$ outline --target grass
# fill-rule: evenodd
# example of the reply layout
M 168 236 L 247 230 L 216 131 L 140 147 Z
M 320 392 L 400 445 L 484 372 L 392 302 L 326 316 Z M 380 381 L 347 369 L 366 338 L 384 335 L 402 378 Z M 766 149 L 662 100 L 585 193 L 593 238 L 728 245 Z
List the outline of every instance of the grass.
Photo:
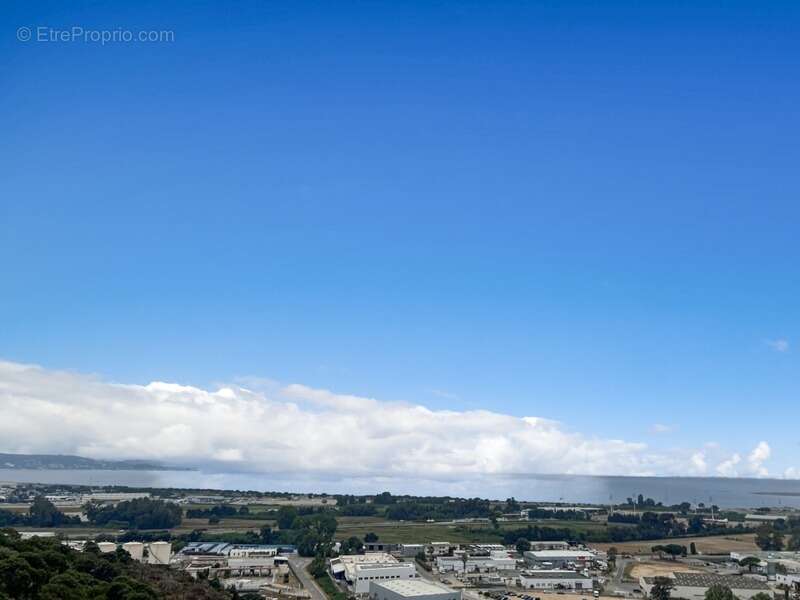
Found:
M 546 520 L 539 522 L 501 522 L 498 530 L 494 530 L 489 524 L 448 524 L 405 522 L 340 522 L 337 532 L 337 538 L 345 538 L 355 536 L 362 538 L 369 532 L 374 532 L 379 536 L 379 540 L 388 543 L 406 543 L 440 541 L 455 543 L 496 543 L 502 540 L 503 532 L 510 529 L 524 528 L 527 524 L 563 528 L 578 531 L 603 529 L 605 524 L 587 521 L 583 522 Z
M 314 578 L 314 580 L 326 595 L 329 600 L 346 600 L 346 596 L 334 583 L 327 574 L 320 577 Z

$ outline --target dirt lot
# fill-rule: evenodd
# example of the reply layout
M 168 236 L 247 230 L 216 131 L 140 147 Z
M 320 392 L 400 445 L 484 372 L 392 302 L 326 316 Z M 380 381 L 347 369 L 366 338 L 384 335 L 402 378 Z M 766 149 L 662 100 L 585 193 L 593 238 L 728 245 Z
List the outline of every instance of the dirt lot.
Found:
M 665 561 L 663 562 L 649 562 L 633 563 L 630 568 L 629 573 L 629 577 L 638 581 L 640 577 L 647 577 L 668 576 L 674 572 L 702 572 L 701 570 L 681 563 L 676 561 Z
M 699 554 L 725 554 L 738 551 L 752 551 L 758 549 L 754 542 L 755 534 L 736 534 L 738 535 L 722 536 L 693 537 L 617 543 L 589 544 L 593 547 L 603 550 L 613 546 L 621 553 L 651 555 L 651 546 L 670 544 L 677 544 L 684 545 L 688 548 L 693 541 L 696 545 Z

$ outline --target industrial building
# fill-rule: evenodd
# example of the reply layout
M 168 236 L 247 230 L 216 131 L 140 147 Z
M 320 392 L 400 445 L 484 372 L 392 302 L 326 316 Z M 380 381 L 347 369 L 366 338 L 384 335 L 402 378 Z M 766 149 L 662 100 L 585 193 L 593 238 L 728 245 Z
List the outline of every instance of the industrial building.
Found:
M 425 553 L 425 544 L 399 544 L 398 547 L 397 552 L 400 556 L 405 557 L 413 557 L 420 553 Z
M 275 583 L 275 578 L 289 572 L 288 558 L 278 554 L 279 548 L 273 545 L 214 543 L 194 543 L 187 544 L 176 557 L 175 561 L 185 572 L 196 578 L 201 574 L 212 579 L 220 577 L 231 578 L 230 584 L 235 585 L 256 586 L 271 585 Z
M 597 559 L 597 555 L 591 550 L 566 550 L 559 549 L 555 550 L 544 550 L 528 551 L 524 552 L 524 557 L 526 562 L 533 567 L 542 568 L 560 569 L 565 567 L 574 566 L 579 568 L 583 568 L 589 565 Z
M 530 543 L 530 551 L 556 550 L 570 550 L 570 544 L 566 541 L 535 541 Z
M 589 590 L 593 589 L 594 583 L 592 578 L 577 572 L 568 570 L 540 570 L 536 571 L 526 571 L 519 577 L 518 586 L 528 589 L 547 590 Z
M 404 580 L 415 579 L 419 576 L 413 563 L 402 563 L 389 554 L 377 552 L 360 555 L 346 555 L 331 559 L 330 564 L 331 573 L 335 578 L 344 579 L 352 588 L 355 594 L 368 594 L 370 590 L 370 583 L 391 580 Z
M 452 545 L 448 542 L 431 542 L 428 546 L 432 555 L 435 556 L 442 556 L 450 554 L 452 551 Z
M 371 600 L 405 600 L 409 599 L 420 600 L 461 600 L 461 592 L 452 589 L 440 583 L 421 579 L 406 580 L 372 581 L 369 587 L 369 595 Z
M 517 561 L 509 556 L 507 551 L 494 551 L 487 556 L 465 556 L 440 556 L 436 557 L 436 567 L 440 573 L 449 572 L 456 572 L 461 573 L 498 571 L 511 570 L 515 569 Z
M 713 585 L 720 585 L 730 588 L 734 595 L 740 600 L 749 600 L 758 593 L 762 592 L 770 594 L 770 588 L 765 582 L 749 577 L 730 575 L 721 575 L 702 573 L 675 572 L 672 576 L 674 587 L 671 592 L 671 597 L 689 600 L 704 600 L 706 591 Z M 656 578 L 652 577 L 641 577 L 640 585 L 645 595 L 649 597 Z
M 137 542 L 129 542 L 122 545 L 122 549 L 126 549 L 133 559 L 149 564 L 160 565 L 169 565 L 172 555 L 172 546 L 170 542 L 161 541 L 147 543 Z M 97 545 L 101 553 L 111 553 L 117 551 L 118 545 L 113 542 L 98 542 Z

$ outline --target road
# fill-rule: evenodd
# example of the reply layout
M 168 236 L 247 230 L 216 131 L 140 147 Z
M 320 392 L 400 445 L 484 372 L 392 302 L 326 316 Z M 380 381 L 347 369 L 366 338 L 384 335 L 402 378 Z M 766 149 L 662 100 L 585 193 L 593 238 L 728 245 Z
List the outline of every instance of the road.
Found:
M 624 574 L 627 567 L 631 562 L 634 562 L 639 559 L 627 559 L 619 557 L 616 560 L 616 568 L 613 574 L 610 574 L 605 584 L 605 590 L 606 594 L 622 593 L 630 597 L 635 595 L 633 590 L 639 588 L 638 582 L 628 582 L 624 581 Z
M 304 588 L 311 594 L 311 600 L 328 600 L 325 594 L 305 569 L 313 559 L 305 557 L 293 556 L 289 558 L 289 563 L 293 572 L 302 584 Z

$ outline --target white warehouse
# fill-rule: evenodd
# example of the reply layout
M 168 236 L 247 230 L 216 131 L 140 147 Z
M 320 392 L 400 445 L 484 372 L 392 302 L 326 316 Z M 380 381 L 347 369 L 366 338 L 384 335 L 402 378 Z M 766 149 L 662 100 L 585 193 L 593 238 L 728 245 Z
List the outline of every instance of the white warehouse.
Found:
M 409 580 L 418 578 L 419 576 L 413 563 L 401 563 L 394 557 L 386 553 L 377 552 L 360 555 L 346 555 L 330 560 L 331 574 L 338 578 L 344 578 L 352 588 L 355 594 L 369 594 L 371 582 L 383 582 L 393 580 Z
M 575 590 L 592 590 L 594 581 L 589 577 L 575 571 L 563 570 L 541 570 L 537 571 L 527 571 L 522 574 L 519 579 L 519 585 L 524 588 L 528 589 L 547 590 L 560 590 L 564 589 Z
M 535 567 L 545 567 L 556 569 L 572 565 L 583 567 L 597 559 L 597 555 L 592 550 L 558 550 L 546 550 L 528 551 L 524 552 L 524 559 L 531 565 Z
M 414 579 L 410 580 L 396 580 L 380 582 L 371 582 L 369 592 L 371 600 L 461 600 L 462 596 L 460 591 L 456 591 L 440 583 L 421 579 Z

